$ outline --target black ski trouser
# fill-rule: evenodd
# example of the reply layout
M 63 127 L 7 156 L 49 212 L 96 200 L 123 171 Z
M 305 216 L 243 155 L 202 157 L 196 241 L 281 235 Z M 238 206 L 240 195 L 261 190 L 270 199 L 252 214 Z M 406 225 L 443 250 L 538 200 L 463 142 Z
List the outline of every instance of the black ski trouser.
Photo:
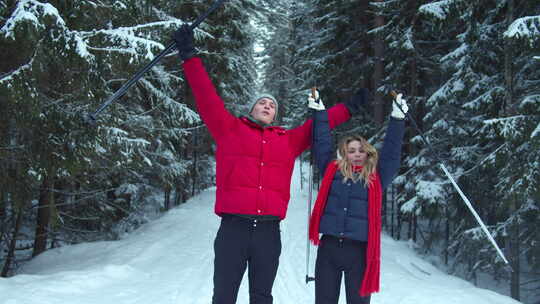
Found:
M 318 249 L 315 268 L 315 304 L 338 304 L 343 272 L 345 275 L 345 285 L 347 304 L 370 304 L 370 296 L 364 297 L 360 297 L 359 292 L 366 266 L 366 252 L 367 242 L 339 238 L 328 235 L 323 235 Z
M 212 304 L 232 304 L 236 303 L 239 287 L 246 269 L 248 269 L 250 304 L 271 304 L 273 300 L 272 293 L 272 288 L 277 272 L 281 250 L 280 226 L 278 220 L 264 221 L 244 218 L 232 215 L 224 215 L 214 243 L 215 258 L 214 263 L 214 286 Z

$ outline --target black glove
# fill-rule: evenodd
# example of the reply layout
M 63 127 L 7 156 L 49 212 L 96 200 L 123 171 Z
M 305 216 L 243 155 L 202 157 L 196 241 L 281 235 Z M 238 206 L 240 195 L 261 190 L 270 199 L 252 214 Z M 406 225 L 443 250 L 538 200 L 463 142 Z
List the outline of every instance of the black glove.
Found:
M 361 88 L 348 100 L 345 103 L 345 104 L 349 111 L 351 115 L 352 116 L 353 116 L 361 112 L 361 110 L 366 108 L 368 103 L 369 96 L 369 92 L 366 88 Z
M 174 32 L 173 37 L 172 37 L 175 43 L 179 53 L 179 57 L 184 61 L 196 55 L 196 51 L 193 45 L 193 30 L 190 29 L 189 25 L 183 24 L 178 30 Z

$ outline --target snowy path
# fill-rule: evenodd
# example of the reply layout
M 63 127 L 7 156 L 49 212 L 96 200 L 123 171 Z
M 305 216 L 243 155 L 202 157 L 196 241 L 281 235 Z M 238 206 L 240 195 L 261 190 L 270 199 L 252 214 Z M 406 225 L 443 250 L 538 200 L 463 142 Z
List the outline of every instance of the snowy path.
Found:
M 166 304 L 211 304 L 213 260 L 213 240 L 219 224 L 218 217 L 213 214 L 214 189 L 208 189 L 187 203 L 169 212 L 159 219 L 144 226 L 120 241 L 82 244 L 48 251 L 32 261 L 25 269 L 24 273 L 7 279 L 0 279 L 0 304 L 6 304 L 74 304 L 141 304 L 145 303 Z M 382 242 L 382 268 L 381 293 L 372 296 L 372 304 L 464 304 L 515 304 L 519 302 L 485 289 L 480 289 L 463 280 L 444 274 L 415 255 L 404 242 L 396 242 L 384 235 Z M 281 225 L 283 247 L 278 274 L 273 291 L 275 304 L 304 303 L 313 303 L 314 284 L 305 285 L 306 212 L 307 191 L 300 192 L 298 170 L 294 171 L 292 196 L 287 218 Z M 246 278 L 244 278 L 238 297 L 238 304 L 249 304 Z M 345 303 L 345 296 L 343 291 L 339 303 Z M 310 257 L 313 263 L 315 256 L 314 249 Z

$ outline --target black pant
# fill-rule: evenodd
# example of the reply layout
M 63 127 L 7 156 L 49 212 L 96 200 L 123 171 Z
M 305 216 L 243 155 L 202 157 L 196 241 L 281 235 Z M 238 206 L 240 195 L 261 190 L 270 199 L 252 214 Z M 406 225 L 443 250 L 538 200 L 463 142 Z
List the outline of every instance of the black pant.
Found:
M 315 304 L 337 304 L 338 302 L 342 278 L 342 274 L 345 273 L 345 280 L 346 298 L 348 304 L 370 304 L 370 296 L 365 297 L 361 297 L 359 293 L 366 266 L 366 251 L 367 243 L 353 240 L 343 239 L 327 235 L 323 235 L 318 250 L 315 269 Z
M 281 245 L 279 221 L 265 221 L 249 219 L 231 215 L 224 215 L 214 243 L 215 258 L 214 263 L 214 291 L 212 304 L 235 304 L 241 281 L 247 266 L 248 270 L 250 304 L 263 304 L 272 303 L 273 299 L 271 294 L 272 288 L 277 272 L 281 250 Z

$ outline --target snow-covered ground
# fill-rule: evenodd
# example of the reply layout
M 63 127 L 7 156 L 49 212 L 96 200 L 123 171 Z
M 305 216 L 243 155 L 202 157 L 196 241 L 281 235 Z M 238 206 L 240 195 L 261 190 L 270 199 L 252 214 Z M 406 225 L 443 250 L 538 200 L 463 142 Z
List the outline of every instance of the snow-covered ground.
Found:
M 213 262 L 213 240 L 219 224 L 218 217 L 213 214 L 215 189 L 208 189 L 181 206 L 172 210 L 160 218 L 147 224 L 119 241 L 87 243 L 50 250 L 39 256 L 25 266 L 21 273 L 11 278 L 0 278 L 0 304 L 54 304 L 59 303 L 68 304 L 144 304 L 188 304 L 211 303 Z M 464 280 L 445 274 L 417 256 L 406 242 L 397 242 L 386 236 L 382 238 L 382 265 L 381 292 L 372 296 L 372 304 L 468 304 L 515 304 L 520 302 L 488 290 L 477 288 Z M 314 285 L 305 283 L 307 199 L 307 190 L 301 191 L 297 166 L 293 180 L 292 195 L 287 218 L 281 225 L 283 249 L 280 259 L 280 265 L 273 291 L 275 304 L 314 303 Z M 244 278 L 238 297 L 238 303 L 249 303 L 246 278 Z M 310 274 L 312 274 L 315 250 L 312 248 Z M 346 303 L 343 289 L 339 303 Z

